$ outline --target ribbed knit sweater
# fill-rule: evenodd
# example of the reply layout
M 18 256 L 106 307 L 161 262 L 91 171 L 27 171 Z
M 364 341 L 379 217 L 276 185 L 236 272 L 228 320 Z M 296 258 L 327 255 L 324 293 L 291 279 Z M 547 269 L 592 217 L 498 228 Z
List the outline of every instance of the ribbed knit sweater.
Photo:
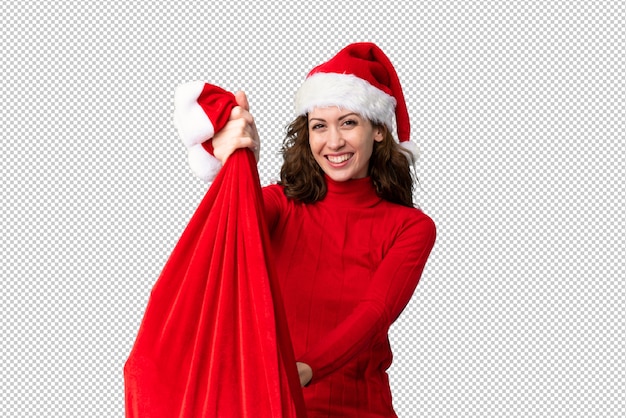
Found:
M 435 240 L 436 230 L 433 221 L 419 209 L 406 207 L 386 201 L 377 196 L 370 178 L 337 183 L 326 176 L 328 192 L 324 199 L 313 204 L 303 204 L 286 197 L 281 186 L 271 185 L 263 189 L 265 210 L 271 237 L 272 253 L 276 261 L 277 273 L 296 358 L 312 367 L 314 379 L 303 389 L 309 418 L 328 417 L 374 418 L 395 417 L 387 372 L 392 360 L 388 334 L 389 327 L 397 319 L 413 294 Z

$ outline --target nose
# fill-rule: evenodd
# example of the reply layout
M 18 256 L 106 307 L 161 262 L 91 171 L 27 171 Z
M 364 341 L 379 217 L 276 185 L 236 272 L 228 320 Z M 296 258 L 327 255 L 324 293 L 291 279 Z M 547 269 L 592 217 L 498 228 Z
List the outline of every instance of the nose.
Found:
M 341 131 L 335 128 L 329 130 L 329 134 L 327 142 L 328 149 L 329 148 L 333 150 L 338 150 L 342 148 L 345 144 L 345 140 L 343 138 Z

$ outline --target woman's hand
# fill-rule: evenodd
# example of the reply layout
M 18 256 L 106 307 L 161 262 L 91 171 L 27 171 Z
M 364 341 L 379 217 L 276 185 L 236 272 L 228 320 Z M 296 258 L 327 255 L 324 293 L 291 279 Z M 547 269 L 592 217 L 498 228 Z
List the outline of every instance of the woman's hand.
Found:
M 249 110 L 249 106 L 246 94 L 242 91 L 238 91 L 235 95 L 236 101 L 238 105 L 232 109 L 228 122 L 212 139 L 213 152 L 214 156 L 224 164 L 228 158 L 236 149 L 245 148 L 249 148 L 254 152 L 256 160 L 259 161 L 260 141 L 254 119 Z
M 311 367 L 307 364 L 306 363 L 296 362 L 299 375 L 301 386 L 305 386 L 311 381 L 312 377 L 312 371 Z

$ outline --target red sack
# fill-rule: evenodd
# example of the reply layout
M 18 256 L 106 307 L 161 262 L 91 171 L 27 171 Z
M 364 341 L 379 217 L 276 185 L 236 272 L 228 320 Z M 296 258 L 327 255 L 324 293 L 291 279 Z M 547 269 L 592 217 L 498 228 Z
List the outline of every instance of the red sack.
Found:
M 191 219 L 152 290 L 136 340 L 124 368 L 126 418 L 162 418 L 234 417 L 271 418 L 290 417 L 302 418 L 306 416 L 295 360 L 280 296 L 269 253 L 269 234 L 264 220 L 262 194 L 254 155 L 248 150 L 238 150 L 227 160 Z

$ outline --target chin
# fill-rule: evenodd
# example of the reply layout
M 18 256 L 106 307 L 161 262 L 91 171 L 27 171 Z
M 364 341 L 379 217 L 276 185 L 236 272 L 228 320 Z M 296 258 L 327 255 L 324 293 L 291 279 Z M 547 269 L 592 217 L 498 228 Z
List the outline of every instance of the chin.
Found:
M 342 176 L 330 175 L 328 176 L 333 180 L 337 182 L 344 182 L 350 180 L 350 178 L 346 176 Z
M 325 171 L 325 173 L 328 177 L 337 182 L 343 182 L 351 180 L 355 178 L 354 173 L 345 172 L 339 172 L 333 171 L 327 170 L 329 171 Z

